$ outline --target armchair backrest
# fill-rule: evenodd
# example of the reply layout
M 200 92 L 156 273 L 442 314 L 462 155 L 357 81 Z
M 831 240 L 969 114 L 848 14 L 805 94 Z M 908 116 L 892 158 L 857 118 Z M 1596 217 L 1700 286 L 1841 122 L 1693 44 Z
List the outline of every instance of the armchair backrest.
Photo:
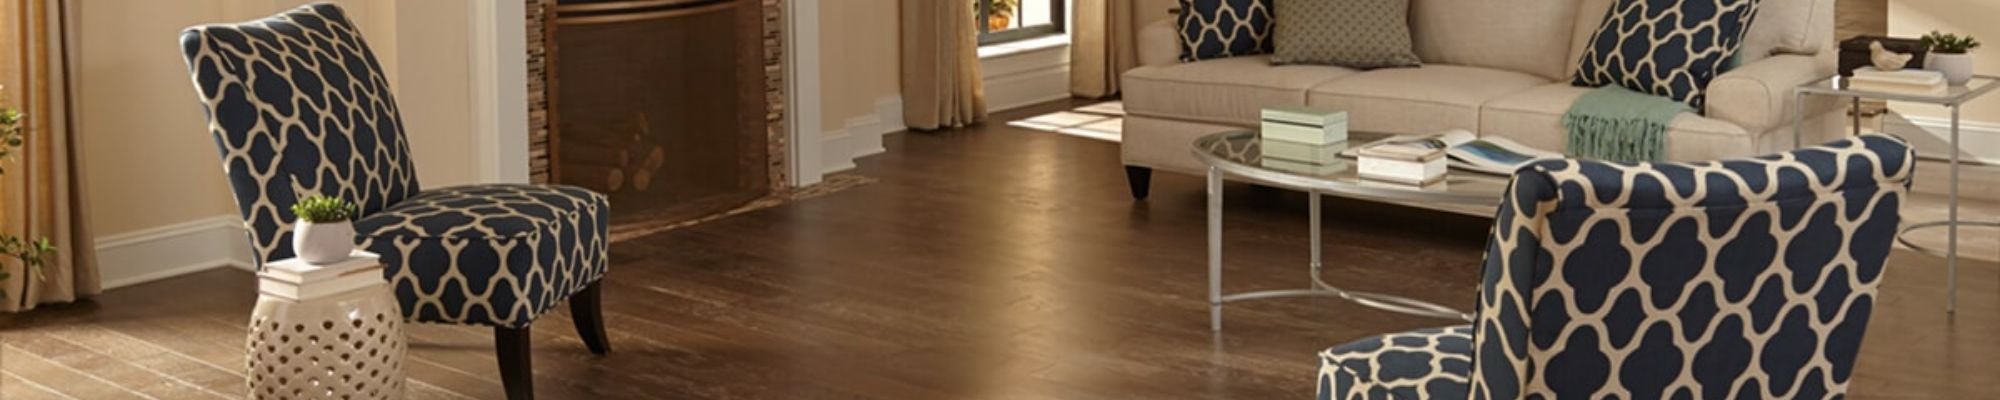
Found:
M 1898 225 L 1915 158 L 1906 143 L 1891 136 L 1869 135 L 1755 159 L 1696 163 L 1624 164 L 1569 160 L 1544 161 L 1518 171 L 1497 215 L 1484 265 L 1475 323 L 1474 398 L 1656 398 L 1822 398 L 1844 394 Z
M 356 28 L 339 7 L 324 3 L 305 6 L 258 21 L 192 27 L 181 33 L 181 46 L 238 205 L 244 219 L 258 263 L 292 257 L 289 239 L 294 217 L 290 208 L 299 198 L 314 194 L 338 197 L 359 205 L 364 216 L 415 194 L 419 188 L 397 107 L 379 63 Z

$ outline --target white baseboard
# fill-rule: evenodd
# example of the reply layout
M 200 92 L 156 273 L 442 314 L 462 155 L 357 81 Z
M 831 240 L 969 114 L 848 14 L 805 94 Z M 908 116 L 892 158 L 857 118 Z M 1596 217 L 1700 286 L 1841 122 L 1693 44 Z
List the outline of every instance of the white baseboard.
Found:
M 886 152 L 881 138 L 886 134 L 905 130 L 902 114 L 902 103 L 899 96 L 880 97 L 875 101 L 873 114 L 850 118 L 845 121 L 843 129 L 827 132 L 822 135 L 821 150 L 821 174 L 827 174 L 855 168 L 854 160 L 867 156 Z
M 987 104 L 989 112 L 998 112 L 1070 97 L 1070 51 L 1067 43 L 983 58 L 981 64 Z
M 1911 142 L 1920 158 L 1938 160 L 1947 159 L 1952 149 L 1950 145 L 1950 120 L 1946 118 L 1901 116 L 1895 112 L 1886 115 L 1883 126 L 1884 131 L 1902 137 Z M 1960 139 L 1958 148 L 1962 161 L 1983 164 L 2000 164 L 2000 123 L 1980 121 L 1960 121 Z
M 98 238 L 94 242 L 102 287 L 110 289 L 158 280 L 219 267 L 254 268 L 251 251 L 241 218 L 231 215 L 224 215 Z

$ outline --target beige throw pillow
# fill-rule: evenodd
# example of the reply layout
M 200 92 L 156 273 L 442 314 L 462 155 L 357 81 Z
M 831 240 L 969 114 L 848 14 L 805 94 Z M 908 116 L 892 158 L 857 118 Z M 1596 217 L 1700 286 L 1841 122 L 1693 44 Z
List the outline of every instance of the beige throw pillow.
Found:
M 1421 62 L 1414 52 L 1409 28 L 1409 0 L 1274 0 L 1274 44 L 1273 64 L 1325 64 L 1361 69 L 1420 66 Z

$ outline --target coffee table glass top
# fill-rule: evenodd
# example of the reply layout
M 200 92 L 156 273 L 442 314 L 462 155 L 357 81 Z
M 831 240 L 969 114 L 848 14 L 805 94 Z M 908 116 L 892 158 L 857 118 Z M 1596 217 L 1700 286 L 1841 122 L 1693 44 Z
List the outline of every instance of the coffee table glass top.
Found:
M 1220 169 L 1229 174 L 1268 184 L 1335 195 L 1397 201 L 1446 202 L 1485 205 L 1498 205 L 1510 177 L 1451 169 L 1441 183 L 1419 186 L 1363 179 L 1356 172 L 1356 159 L 1341 157 L 1337 165 L 1313 171 L 1298 168 L 1302 164 L 1278 160 L 1267 163 L 1262 156 L 1262 142 L 1257 132 L 1246 130 L 1206 135 L 1194 140 L 1192 153 L 1207 165 Z M 1353 145 L 1367 144 L 1393 135 L 1379 133 L 1351 132 L 1347 143 Z

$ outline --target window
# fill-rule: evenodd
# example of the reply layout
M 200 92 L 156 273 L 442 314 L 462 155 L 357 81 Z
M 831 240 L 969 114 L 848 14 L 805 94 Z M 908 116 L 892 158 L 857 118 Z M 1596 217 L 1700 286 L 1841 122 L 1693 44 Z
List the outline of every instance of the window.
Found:
M 1031 38 L 1046 35 L 1062 33 L 1064 28 L 1064 0 L 972 0 L 974 4 L 976 24 L 979 30 L 979 44 L 986 45 Z

